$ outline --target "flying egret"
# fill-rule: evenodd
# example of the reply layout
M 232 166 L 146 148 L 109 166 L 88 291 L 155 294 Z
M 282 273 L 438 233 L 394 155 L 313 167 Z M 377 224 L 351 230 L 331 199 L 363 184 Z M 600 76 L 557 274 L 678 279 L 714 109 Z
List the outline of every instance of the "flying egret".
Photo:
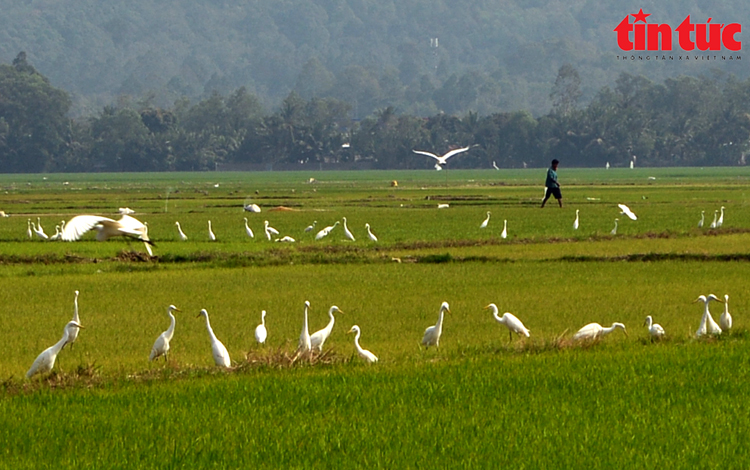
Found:
M 66 324 L 62 338 L 54 345 L 46 349 L 36 358 L 31 367 L 27 372 L 25 377 L 30 378 L 36 374 L 41 374 L 50 371 L 54 366 L 57 356 L 67 342 L 70 332 L 74 329 L 83 328 L 83 326 L 72 321 Z
M 727 331 L 732 328 L 732 319 L 731 315 L 728 310 L 728 300 L 729 296 L 725 294 L 724 308 L 724 312 L 721 314 L 719 323 L 722 330 Z
M 304 230 L 304 232 L 311 232 L 315 227 L 317 223 L 317 221 L 314 221 L 311 225 L 307 226 Z
M 316 240 L 319 240 L 327 236 L 339 223 L 339 221 L 336 221 L 333 226 L 328 226 L 318 232 L 315 237 Z
M 215 335 L 210 324 L 208 313 L 205 309 L 202 309 L 196 317 L 204 316 L 206 321 L 206 325 L 212 348 L 212 354 L 216 365 L 228 368 L 231 366 L 230 357 L 226 348 Z
M 507 237 L 507 220 L 508 219 L 504 220 L 504 226 L 503 230 L 500 235 L 502 239 L 506 239 Z
M 218 239 L 217 238 L 212 229 L 212 225 L 211 220 L 208 220 L 208 232 L 209 240 L 211 241 L 215 241 Z
M 362 348 L 359 343 L 359 339 L 361 334 L 360 328 L 355 324 L 349 331 L 348 333 L 355 332 L 355 346 L 360 357 L 369 363 L 374 363 L 378 361 L 378 357 L 368 350 Z
M 618 220 L 620 219 L 616 218 L 614 228 L 610 231 L 611 235 L 615 235 L 617 234 L 618 222 Z
M 33 237 L 33 232 L 31 227 L 31 223 L 30 219 L 27 219 L 27 237 L 30 239 L 34 238 Z
M 366 223 L 365 226 L 368 236 L 371 241 L 376 242 L 378 241 L 378 239 L 371 231 L 371 229 L 369 223 Z
M 590 323 L 581 328 L 573 337 L 573 340 L 594 340 L 606 335 L 618 328 L 621 328 L 627 337 L 627 332 L 623 323 L 615 322 L 609 327 L 605 328 L 597 323 Z
M 69 333 L 66 344 L 67 346 L 68 344 L 72 347 L 78 336 L 79 330 L 77 327 L 71 326 L 69 329 Z M 74 300 L 74 313 L 72 321 L 80 325 L 79 311 L 78 302 L 79 292 L 80 291 L 76 290 Z
M 644 324 L 648 329 L 649 333 L 651 339 L 659 339 L 665 335 L 665 332 L 663 328 L 660 324 L 653 323 L 652 317 L 650 315 L 646 317 Z
M 711 229 L 717 228 L 717 224 L 718 210 L 715 210 L 714 213 L 714 218 L 710 226 Z
M 488 225 L 490 220 L 491 212 L 489 211 L 487 211 L 487 215 L 483 222 L 481 223 L 480 228 L 486 228 Z
M 305 301 L 304 320 L 303 327 L 300 336 L 297 353 L 300 354 L 308 354 L 311 350 L 311 338 L 309 333 L 308 324 L 308 310 L 310 306 L 309 301 Z
M 701 217 L 698 224 L 698 228 L 702 228 L 704 226 L 705 216 L 705 211 L 702 210 L 701 213 Z
M 423 337 L 421 344 L 427 347 L 434 345 L 434 346 L 439 347 L 439 340 L 441 336 L 442 332 L 442 328 L 444 316 L 446 312 L 450 313 L 449 305 L 446 301 L 441 304 L 440 311 L 438 321 L 436 325 L 428 327 L 425 331 Z
M 175 223 L 175 224 L 178 230 L 179 235 L 181 240 L 183 241 L 187 241 L 189 239 L 188 238 L 181 228 L 180 224 L 177 220 Z
M 65 241 L 75 241 L 80 240 L 85 233 L 93 229 L 97 230 L 96 240 L 101 241 L 105 241 L 112 237 L 123 236 L 140 240 L 149 245 L 155 246 L 155 244 L 149 239 L 146 226 L 138 220 L 128 215 L 123 215 L 118 221 L 105 217 L 90 215 L 80 215 L 74 217 L 66 223 L 62 231 L 61 239 Z
M 711 316 L 709 309 L 709 302 L 713 300 L 721 302 L 721 300 L 713 294 L 709 294 L 709 296 L 701 295 L 693 302 L 696 303 L 700 301 L 704 303 L 704 313 L 699 327 L 695 334 L 698 338 L 707 334 L 718 334 L 722 333 L 720 329 Z M 719 328 L 718 333 L 715 330 Z
M 261 316 L 261 324 L 258 325 L 255 330 L 255 338 L 258 343 L 264 344 L 267 338 L 268 333 L 265 324 L 266 311 L 262 309 Z
M 621 211 L 620 213 L 625 215 L 631 219 L 632 220 L 637 220 L 637 216 L 631 211 L 629 207 L 623 204 L 618 204 L 618 208 L 619 207 Z
M 573 224 L 573 228 L 574 230 L 578 230 L 579 226 L 579 211 L 577 208 L 576 212 L 576 216 Z
M 440 166 L 447 164 L 447 160 L 451 157 L 455 155 L 466 151 L 471 148 L 468 146 L 461 148 L 452 150 L 448 152 L 441 156 L 439 156 L 430 152 L 417 150 L 413 150 L 413 152 L 419 154 L 423 155 L 428 156 L 437 160 L 437 165 Z
M 248 237 L 253 238 L 254 238 L 254 234 L 252 230 L 249 226 L 248 224 L 248 220 L 245 216 L 244 220 L 245 222 L 245 230 Z
M 350 240 L 351 241 L 355 241 L 355 238 L 347 226 L 347 221 L 346 217 L 343 217 L 343 227 L 346 238 Z
M 497 322 L 506 326 L 509 331 L 509 342 L 512 341 L 512 333 L 515 332 L 516 334 L 528 337 L 530 336 L 530 332 L 516 316 L 508 312 L 504 313 L 502 317 L 499 316 L 499 311 L 497 307 L 494 303 L 491 303 L 483 308 L 490 309 L 492 314 Z
M 716 228 L 720 228 L 723 224 L 724 214 L 725 207 L 723 206 L 721 206 L 720 210 L 721 212 L 716 224 Z
M 283 236 L 285 237 L 277 238 L 274 240 L 277 242 L 282 242 L 293 243 L 297 241 L 293 238 L 294 237 L 289 236 Z
M 322 348 L 325 342 L 331 334 L 333 327 L 335 322 L 334 313 L 345 313 L 338 308 L 336 305 L 330 307 L 328 314 L 330 318 L 329 322 L 326 327 L 322 329 L 317 331 L 310 336 L 310 340 L 311 348 L 320 352 L 322 351 Z
M 268 221 L 266 219 L 264 222 L 264 231 L 268 241 L 271 241 L 272 237 L 272 235 L 279 235 L 279 231 L 274 228 L 270 226 Z
M 170 342 L 174 334 L 175 324 L 175 319 L 173 312 L 181 310 L 171 304 L 167 309 L 167 313 L 170 318 L 170 325 L 168 329 L 159 335 L 153 346 L 149 356 L 149 360 L 152 361 L 164 355 L 165 363 L 167 360 L 167 354 L 170 348 Z
M 35 222 L 31 222 L 32 229 L 37 236 L 38 237 L 42 239 L 46 240 L 49 238 L 43 230 L 43 229 L 38 228 L 34 223 Z

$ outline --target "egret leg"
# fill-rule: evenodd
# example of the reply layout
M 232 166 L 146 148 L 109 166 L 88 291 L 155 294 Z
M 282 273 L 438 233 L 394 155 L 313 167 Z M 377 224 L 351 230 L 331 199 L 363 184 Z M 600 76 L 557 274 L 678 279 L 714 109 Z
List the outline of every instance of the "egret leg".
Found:
M 509 330 L 509 343 L 512 342 L 512 331 Z

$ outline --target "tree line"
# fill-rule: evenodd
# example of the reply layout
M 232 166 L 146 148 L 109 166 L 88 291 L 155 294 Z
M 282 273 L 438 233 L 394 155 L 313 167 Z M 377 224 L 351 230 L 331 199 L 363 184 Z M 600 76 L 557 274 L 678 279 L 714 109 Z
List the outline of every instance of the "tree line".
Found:
M 71 97 L 64 91 L 54 87 L 20 53 L 11 65 L 0 65 L 0 172 L 183 171 L 214 170 L 228 164 L 256 169 L 317 168 L 327 165 L 347 165 L 353 168 L 398 169 L 429 169 L 435 164 L 431 159 L 413 154 L 413 148 L 442 153 L 454 147 L 472 146 L 472 150 L 450 161 L 450 168 L 490 168 L 493 164 L 505 168 L 542 167 L 555 158 L 577 167 L 627 166 L 635 155 L 639 166 L 703 166 L 744 165 L 750 142 L 750 81 L 716 73 L 710 77 L 680 76 L 657 84 L 643 77 L 622 72 L 612 87 L 602 87 L 587 106 L 578 106 L 581 79 L 573 66 L 563 65 L 548 96 L 553 105 L 549 113 L 536 118 L 524 110 L 483 115 L 473 112 L 457 115 L 439 113 L 426 117 L 400 113 L 388 105 L 359 120 L 352 118 L 352 103 L 333 98 L 304 98 L 292 91 L 276 111 L 267 112 L 258 97 L 241 87 L 224 96 L 216 92 L 196 103 L 182 97 L 169 108 L 155 106 L 148 98 L 135 102 L 124 99 L 90 117 L 70 118 Z

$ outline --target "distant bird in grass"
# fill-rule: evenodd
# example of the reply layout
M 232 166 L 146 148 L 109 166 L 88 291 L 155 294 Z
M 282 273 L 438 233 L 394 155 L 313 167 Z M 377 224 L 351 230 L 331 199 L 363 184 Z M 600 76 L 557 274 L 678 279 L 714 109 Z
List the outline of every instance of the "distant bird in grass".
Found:
M 718 223 L 717 219 L 718 215 L 718 210 L 715 210 L 714 213 L 714 217 L 712 223 L 710 224 L 710 228 L 712 229 L 717 228 L 717 223 Z
M 285 237 L 277 238 L 275 240 L 276 242 L 293 243 L 297 241 L 292 237 L 290 236 L 283 236 Z
M 354 342 L 359 356 L 367 362 L 370 363 L 375 363 L 378 361 L 378 357 L 376 356 L 370 351 L 362 348 L 359 343 L 359 339 L 361 334 L 360 328 L 355 324 L 349 331 L 348 333 L 356 332 Z
M 348 229 L 346 217 L 343 217 L 343 227 L 346 238 L 350 240 L 351 241 L 355 241 L 355 238 L 350 230 Z
M 337 220 L 332 226 L 328 226 L 318 232 L 315 237 L 316 240 L 319 240 L 329 235 L 330 233 L 339 223 Z
M 138 220 L 128 215 L 123 215 L 118 221 L 105 217 L 90 215 L 80 215 L 74 217 L 66 223 L 62 231 L 61 239 L 64 241 L 76 241 L 81 239 L 85 233 L 93 229 L 97 230 L 96 240 L 101 241 L 105 241 L 112 237 L 122 236 L 137 239 L 144 242 L 145 245 L 156 246 L 149 238 L 146 225 Z
M 181 240 L 183 241 L 187 241 L 189 239 L 188 238 L 181 228 L 180 224 L 177 220 L 175 223 L 175 224 L 178 230 L 179 235 Z
M 644 324 L 647 328 L 651 339 L 660 339 L 665 335 L 665 331 L 661 325 L 654 323 L 652 318 L 650 315 L 646 317 Z
M 500 235 L 502 239 L 506 239 L 507 237 L 507 220 L 504 220 L 504 226 L 503 230 Z
M 254 234 L 252 230 L 249 226 L 248 224 L 248 220 L 245 216 L 244 220 L 245 222 L 245 230 L 248 237 L 253 238 L 254 238 Z
M 480 228 L 483 229 L 487 227 L 489 223 L 491 215 L 491 211 L 487 211 L 487 215 L 483 222 L 480 224 Z
M 707 296 L 701 294 L 693 303 L 704 302 L 704 311 L 699 328 L 695 334 L 697 338 L 708 334 L 720 334 L 721 332 L 720 327 L 715 322 L 710 314 L 709 305 L 710 301 L 713 300 L 720 302 L 722 301 L 712 293 Z
M 516 316 L 509 312 L 504 313 L 500 318 L 498 307 L 493 303 L 491 303 L 484 308 L 489 309 L 497 322 L 504 325 L 509 331 L 509 341 L 512 341 L 512 332 L 526 337 L 530 337 L 530 332 Z
M 31 227 L 31 223 L 30 219 L 27 219 L 27 237 L 30 239 L 34 238 L 33 237 L 33 232 Z
M 71 326 L 69 329 L 69 334 L 65 345 L 70 345 L 71 349 L 78 336 L 79 330 L 76 326 Z M 79 309 L 78 302 L 79 292 L 77 289 L 74 293 L 74 313 L 72 321 L 79 325 L 81 324 L 79 316 Z
M 451 157 L 455 155 L 466 151 L 471 148 L 468 146 L 461 148 L 455 149 L 448 152 L 441 156 L 435 154 L 430 152 L 417 150 L 413 150 L 413 152 L 419 154 L 427 156 L 434 158 L 437 162 L 437 166 L 439 169 L 443 165 L 447 164 L 447 160 Z
M 37 227 L 40 233 L 43 234 L 46 238 L 47 236 L 41 224 L 41 222 L 40 217 L 37 217 Z
M 37 357 L 28 371 L 25 376 L 29 379 L 37 374 L 42 374 L 50 371 L 53 369 L 57 356 L 67 342 L 72 329 L 84 328 L 83 326 L 72 321 L 65 325 L 62 338 L 54 345 L 46 349 Z
M 47 235 L 43 230 L 43 229 L 38 228 L 34 223 L 35 222 L 31 222 L 32 229 L 37 236 L 38 237 L 44 240 L 48 240 L 49 237 Z
M 618 224 L 618 220 L 620 220 L 616 218 L 615 220 L 615 224 L 613 229 L 612 229 L 610 233 L 611 235 L 615 235 L 617 234 Z
M 597 323 L 591 323 L 584 326 L 573 336 L 573 340 L 594 340 L 606 335 L 618 328 L 622 329 L 627 337 L 627 332 L 623 323 L 615 322 L 609 327 L 603 327 Z
M 173 338 L 175 327 L 175 319 L 173 312 L 181 311 L 176 307 L 171 304 L 167 309 L 167 313 L 170 318 L 170 325 L 168 329 L 159 335 L 152 348 L 149 358 L 150 362 L 163 356 L 167 362 L 167 355 L 170 348 L 170 342 Z
M 732 317 L 728 309 L 728 300 L 729 296 L 725 295 L 724 307 L 724 311 L 720 317 L 719 325 L 723 331 L 729 331 L 732 327 Z
M 304 230 L 304 232 L 311 232 L 315 227 L 317 223 L 317 221 L 314 221 L 311 225 L 307 226 Z
M 50 241 L 55 241 L 59 240 L 61 236 L 61 232 L 60 227 L 61 226 L 57 225 L 55 227 L 55 234 L 51 235 L 49 238 Z
M 441 165 L 437 163 L 434 165 L 434 169 L 437 171 L 441 171 L 444 169 L 440 166 Z
M 625 215 L 631 219 L 632 220 L 637 220 L 637 216 L 631 211 L 629 207 L 623 204 L 618 204 L 618 206 L 621 212 L 620 213 Z
M 500 169 L 496 164 L 494 160 L 492 163 L 493 168 L 496 170 L 500 170 Z
M 261 208 L 256 204 L 248 204 L 243 207 L 244 211 L 254 213 L 259 213 L 261 212 Z
M 218 239 L 217 238 L 212 229 L 212 225 L 211 220 L 208 220 L 208 232 L 209 240 L 211 241 L 215 241 Z
M 441 204 L 438 204 L 437 207 L 439 209 L 446 209 L 450 207 L 449 204 L 445 203 Z
M 228 368 L 231 367 L 231 362 L 229 354 L 226 348 L 221 341 L 217 338 L 212 329 L 210 323 L 208 313 L 205 309 L 202 309 L 196 318 L 201 316 L 205 316 L 206 325 L 212 348 L 212 355 L 216 365 Z
M 718 228 L 722 227 L 724 219 L 724 213 L 725 207 L 723 206 L 721 206 L 720 210 L 721 212 L 716 224 L 716 228 Z
M 311 349 L 316 350 L 320 353 L 325 342 L 330 336 L 335 322 L 334 313 L 345 313 L 338 308 L 336 305 L 330 307 L 328 314 L 330 318 L 329 322 L 325 328 L 321 329 L 310 335 Z
M 368 237 L 371 241 L 376 242 L 378 241 L 378 239 L 372 232 L 369 223 L 367 223 L 366 222 L 365 227 L 367 231 Z
M 255 330 L 255 337 L 256 341 L 260 344 L 264 344 L 267 338 L 268 334 L 267 329 L 265 323 L 266 311 L 262 309 L 261 316 L 261 324 L 258 325 Z
M 576 216 L 573 224 L 573 228 L 574 230 L 578 230 L 579 228 L 579 211 L 577 208 L 576 212 Z
M 272 235 L 279 235 L 279 233 L 276 229 L 269 225 L 269 223 L 266 219 L 264 222 L 264 230 L 266 237 L 270 242 L 272 238 Z
M 297 351 L 298 355 L 307 354 L 311 353 L 311 338 L 309 333 L 308 322 L 308 310 L 310 306 L 309 301 L 305 301 L 304 318 L 303 327 L 301 331 L 298 347 Z
M 446 301 L 441 304 L 438 321 L 434 326 L 426 327 L 421 344 L 426 347 L 433 346 L 439 347 L 439 340 L 442 334 L 442 328 L 445 312 L 450 313 L 449 305 Z
M 703 228 L 705 219 L 705 211 L 702 210 L 701 213 L 701 217 L 698 224 L 698 228 Z

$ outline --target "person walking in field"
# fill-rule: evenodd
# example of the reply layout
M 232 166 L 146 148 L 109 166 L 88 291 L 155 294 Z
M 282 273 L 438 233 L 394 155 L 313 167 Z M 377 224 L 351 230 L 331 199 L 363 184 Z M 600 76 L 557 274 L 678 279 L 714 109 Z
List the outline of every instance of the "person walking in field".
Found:
M 563 207 L 561 191 L 556 172 L 559 162 L 557 159 L 553 159 L 551 163 L 551 167 L 548 169 L 545 184 L 546 189 L 545 196 L 540 207 L 544 208 L 547 201 L 552 195 L 556 198 L 560 207 Z

